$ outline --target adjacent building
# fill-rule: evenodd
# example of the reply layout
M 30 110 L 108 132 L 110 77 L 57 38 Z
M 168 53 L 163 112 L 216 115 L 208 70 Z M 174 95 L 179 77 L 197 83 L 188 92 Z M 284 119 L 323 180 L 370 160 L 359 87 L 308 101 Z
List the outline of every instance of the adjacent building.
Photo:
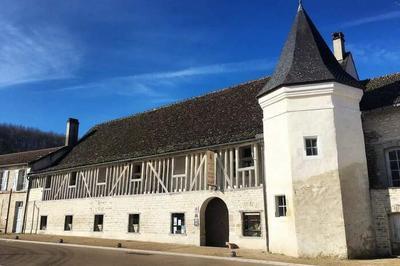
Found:
M 30 171 L 30 164 L 39 159 L 59 149 L 60 148 L 51 148 L 47 149 L 37 150 L 10 154 L 0 155 L 0 232 L 11 233 L 21 233 L 23 228 L 23 222 L 28 186 L 28 181 L 27 176 Z
M 66 147 L 36 161 L 29 175 L 29 193 L 24 228 L 25 233 L 68 235 L 213 246 L 226 246 L 228 241 L 242 248 L 265 249 L 271 252 L 301 257 L 331 256 L 349 258 L 389 255 L 400 251 L 400 74 L 364 80 L 359 80 L 353 57 L 345 48 L 344 33 L 333 33 L 333 53 L 302 6 L 300 5 L 292 28 L 273 76 L 260 79 L 157 109 L 96 125 L 78 141 L 78 120 L 68 120 Z

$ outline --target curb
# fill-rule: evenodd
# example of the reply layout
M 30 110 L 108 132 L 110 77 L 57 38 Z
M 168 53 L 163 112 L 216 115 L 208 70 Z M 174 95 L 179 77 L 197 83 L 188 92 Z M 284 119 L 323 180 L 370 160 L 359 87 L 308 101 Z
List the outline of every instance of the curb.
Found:
M 49 245 L 82 248 L 97 249 L 114 251 L 133 252 L 149 254 L 162 255 L 171 256 L 190 257 L 207 259 L 220 260 L 239 262 L 258 264 L 270 265 L 283 266 L 311 266 L 309 265 L 305 264 L 287 263 L 285 262 L 269 261 L 252 259 L 238 258 L 222 257 L 206 255 L 191 254 L 185 253 L 180 253 L 159 251 L 145 250 L 124 248 L 104 247 L 100 246 L 96 246 L 73 244 L 59 243 L 45 242 L 25 240 L 21 240 L 9 239 L 0 238 L 0 241 L 9 242 L 22 242 L 41 245 Z

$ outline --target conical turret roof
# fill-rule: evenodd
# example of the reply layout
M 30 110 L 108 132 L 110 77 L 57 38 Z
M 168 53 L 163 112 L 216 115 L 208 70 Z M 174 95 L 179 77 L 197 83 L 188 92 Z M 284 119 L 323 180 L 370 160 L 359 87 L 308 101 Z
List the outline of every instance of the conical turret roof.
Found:
M 333 81 L 358 88 L 362 88 L 361 83 L 345 71 L 340 65 L 300 2 L 296 17 L 290 33 L 284 47 L 278 64 L 272 77 L 259 94 L 258 97 L 275 90 L 283 86 L 299 85 L 311 83 L 315 83 Z

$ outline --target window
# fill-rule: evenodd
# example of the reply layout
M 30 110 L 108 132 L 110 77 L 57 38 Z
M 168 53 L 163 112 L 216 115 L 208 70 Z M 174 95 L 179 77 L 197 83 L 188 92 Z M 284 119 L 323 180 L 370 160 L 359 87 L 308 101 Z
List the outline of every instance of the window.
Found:
M 303 139 L 305 140 L 304 141 L 306 156 L 317 156 L 318 154 L 318 144 L 317 137 L 307 137 Z
M 76 186 L 77 177 L 77 173 L 76 172 L 72 172 L 70 175 L 69 184 L 69 186 Z
M 99 168 L 97 180 L 97 184 L 105 184 L 106 182 L 106 172 L 107 172 L 105 167 L 100 167 L 102 168 Z
M 20 191 L 24 189 L 26 176 L 26 172 L 23 168 L 22 170 L 19 170 L 18 173 L 17 181 L 16 186 L 16 191 Z
M 179 157 L 175 157 L 174 160 L 174 169 L 173 174 L 176 175 L 184 175 L 186 171 L 185 172 L 186 165 L 186 161 L 185 156 L 181 156 Z
M 242 215 L 243 236 L 256 237 L 260 237 L 261 235 L 261 216 L 259 212 L 244 212 Z
M 46 176 L 45 185 L 45 189 L 47 189 L 51 188 L 51 176 Z
M 387 153 L 389 176 L 391 181 L 391 185 L 395 187 L 400 187 L 400 148 L 392 150 L 391 150 Z
M 138 233 L 139 231 L 139 214 L 129 214 L 128 223 L 128 232 L 131 233 Z
M 276 217 L 282 217 L 287 216 L 287 209 L 286 196 L 277 196 L 275 197 L 276 207 Z
M 142 171 L 142 166 L 141 164 L 137 164 L 133 166 L 133 171 L 131 179 L 133 180 L 134 179 L 141 179 L 141 174 L 142 176 L 141 169 Z
M 41 216 L 40 219 L 40 230 L 46 230 L 47 228 L 47 216 Z
M 243 147 L 240 147 L 239 150 L 239 168 L 243 168 L 250 167 L 254 166 L 254 161 L 253 157 L 252 146 L 247 146 Z
M 67 215 L 65 216 L 64 231 L 71 231 L 72 229 L 73 220 L 73 216 L 71 215 Z
M 95 215 L 94 220 L 94 232 L 101 232 L 103 231 L 103 227 L 104 215 Z
M 173 213 L 171 216 L 171 234 L 185 234 L 185 217 L 184 213 Z
M 0 191 L 6 190 L 5 187 L 5 180 L 6 178 L 5 173 L 4 171 L 0 171 Z

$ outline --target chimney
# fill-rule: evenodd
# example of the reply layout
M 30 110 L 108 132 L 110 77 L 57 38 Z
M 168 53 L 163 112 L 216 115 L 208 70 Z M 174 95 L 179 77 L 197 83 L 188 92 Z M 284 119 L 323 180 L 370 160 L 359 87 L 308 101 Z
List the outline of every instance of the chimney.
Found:
M 344 60 L 346 52 L 345 47 L 345 43 L 344 34 L 341 32 L 336 32 L 332 34 L 333 38 L 333 41 L 334 55 L 338 61 L 340 61 Z
M 69 118 L 67 121 L 66 136 L 65 145 L 68 146 L 74 146 L 78 141 L 79 126 L 79 122 L 78 120 L 73 118 Z

